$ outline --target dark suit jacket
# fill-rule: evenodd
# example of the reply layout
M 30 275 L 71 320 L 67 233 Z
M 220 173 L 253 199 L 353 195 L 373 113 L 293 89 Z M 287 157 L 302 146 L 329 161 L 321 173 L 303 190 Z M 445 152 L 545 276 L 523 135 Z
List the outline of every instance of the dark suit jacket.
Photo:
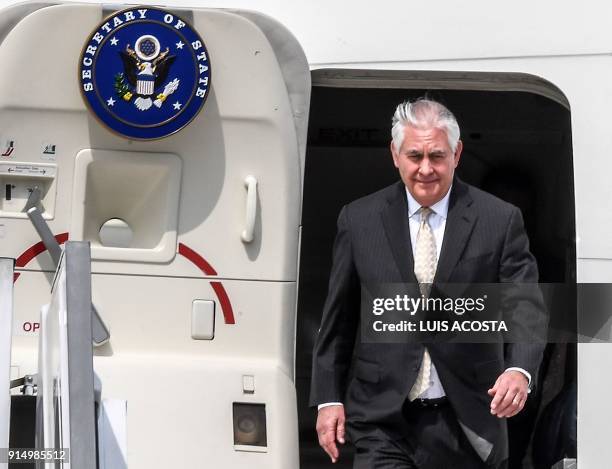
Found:
M 416 377 L 422 359 L 423 343 L 363 343 L 359 332 L 360 287 L 369 283 L 384 282 L 416 283 L 409 230 L 408 209 L 404 183 L 400 182 L 346 205 L 339 215 L 328 294 L 313 354 L 311 405 L 329 402 L 344 402 L 349 434 L 354 441 L 374 426 L 394 439 L 405 433 L 402 409 Z M 537 265 L 528 248 L 528 241 L 519 209 L 491 195 L 466 184 L 455 178 L 451 193 L 443 243 L 433 285 L 440 283 L 538 282 Z M 506 420 L 490 415 L 490 398 L 486 392 L 507 367 L 522 367 L 535 378 L 545 344 L 518 344 L 485 343 L 471 344 L 428 343 L 427 347 L 451 404 L 470 441 L 482 458 L 491 463 L 507 458 Z M 543 309 L 540 295 L 522 295 L 514 299 L 514 307 L 534 319 Z

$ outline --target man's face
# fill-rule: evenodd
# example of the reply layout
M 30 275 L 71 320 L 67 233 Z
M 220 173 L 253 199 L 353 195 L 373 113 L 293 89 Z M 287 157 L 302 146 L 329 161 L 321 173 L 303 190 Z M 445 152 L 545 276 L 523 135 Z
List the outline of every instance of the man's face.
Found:
M 452 182 L 455 169 L 459 162 L 463 143 L 459 141 L 455 152 L 453 153 L 449 145 L 446 132 L 437 128 L 417 129 L 407 125 L 404 129 L 404 137 L 400 150 L 396 151 L 391 143 L 391 148 L 394 164 L 398 169 L 402 180 L 415 200 L 423 206 L 431 206 L 443 198 L 446 194 Z

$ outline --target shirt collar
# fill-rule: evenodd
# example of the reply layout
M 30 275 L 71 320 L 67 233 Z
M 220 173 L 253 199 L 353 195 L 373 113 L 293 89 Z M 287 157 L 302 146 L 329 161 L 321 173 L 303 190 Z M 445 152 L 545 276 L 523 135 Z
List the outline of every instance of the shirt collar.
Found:
M 429 208 L 436 214 L 440 216 L 444 219 L 447 218 L 449 203 L 450 194 L 452 190 L 452 185 L 451 185 L 445 196 L 440 200 L 434 204 Z M 409 218 L 413 217 L 417 213 L 421 206 L 414 198 L 411 194 L 407 187 L 405 187 L 406 192 L 408 204 L 408 212 Z

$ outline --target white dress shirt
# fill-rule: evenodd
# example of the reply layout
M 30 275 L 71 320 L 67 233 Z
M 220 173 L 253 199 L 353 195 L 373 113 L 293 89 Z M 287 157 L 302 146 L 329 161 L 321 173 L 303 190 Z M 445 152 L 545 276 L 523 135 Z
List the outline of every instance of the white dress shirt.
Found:
M 439 260 L 443 241 L 448 212 L 450 195 L 452 186 L 440 201 L 429 207 L 432 211 L 429 217 L 428 221 L 433 233 L 436 243 L 437 259 Z M 406 187 L 406 192 L 408 204 L 408 209 L 409 227 L 413 258 L 415 254 L 416 240 L 420 224 L 420 216 L 418 212 L 421 206 L 414 198 Z M 435 366 L 432 361 L 430 376 L 430 387 L 418 396 L 420 398 L 430 399 L 442 397 L 446 395 Z M 526 370 L 516 367 L 510 367 L 504 371 L 519 371 L 527 377 L 529 385 L 528 393 L 531 391 L 531 375 Z M 339 402 L 330 402 L 318 405 L 318 409 L 333 405 L 343 405 Z

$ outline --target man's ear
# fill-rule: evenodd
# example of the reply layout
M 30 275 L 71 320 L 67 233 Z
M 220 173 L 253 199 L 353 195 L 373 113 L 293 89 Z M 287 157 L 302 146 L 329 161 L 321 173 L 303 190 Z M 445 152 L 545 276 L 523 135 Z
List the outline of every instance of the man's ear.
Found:
M 390 145 L 390 149 L 393 159 L 394 164 L 396 168 L 399 168 L 399 155 L 397 151 L 395 149 L 393 141 L 391 141 Z
M 458 140 L 457 145 L 454 156 L 454 165 L 455 169 L 458 166 L 463 148 L 463 144 L 461 140 Z

